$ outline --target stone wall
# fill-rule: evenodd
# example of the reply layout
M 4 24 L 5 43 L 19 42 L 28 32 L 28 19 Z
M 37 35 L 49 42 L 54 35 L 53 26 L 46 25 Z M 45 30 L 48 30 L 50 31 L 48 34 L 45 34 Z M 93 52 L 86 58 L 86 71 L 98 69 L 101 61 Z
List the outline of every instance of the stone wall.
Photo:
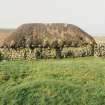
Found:
M 103 42 L 99 42 L 94 48 L 94 56 L 101 57 L 105 57 L 105 43 Z
M 102 42 L 98 43 L 96 43 L 98 44 L 93 47 L 92 46 L 82 47 L 78 47 L 76 48 L 72 47 L 68 47 L 64 46 L 63 49 L 46 48 L 36 48 L 32 50 L 28 48 L 20 48 L 15 50 L 15 49 L 0 48 L 0 60 L 2 56 L 2 59 L 7 60 L 14 60 L 21 59 L 19 60 L 24 59 L 30 60 L 35 59 L 42 59 L 57 58 L 68 58 L 72 57 L 70 58 L 81 57 L 90 56 L 105 57 L 105 43 L 100 43 Z
M 46 48 L 36 48 L 32 50 L 28 48 L 21 48 L 14 50 L 16 49 L 13 49 L 1 48 L 0 51 L 3 56 L 3 59 L 8 60 L 23 59 L 31 60 L 32 59 L 42 59 L 57 58 L 65 58 L 74 57 L 72 58 L 77 57 L 93 56 L 94 54 L 94 50 L 92 46 L 82 47 L 76 47 L 78 48 L 70 47 L 66 47 L 66 46 L 62 49 Z

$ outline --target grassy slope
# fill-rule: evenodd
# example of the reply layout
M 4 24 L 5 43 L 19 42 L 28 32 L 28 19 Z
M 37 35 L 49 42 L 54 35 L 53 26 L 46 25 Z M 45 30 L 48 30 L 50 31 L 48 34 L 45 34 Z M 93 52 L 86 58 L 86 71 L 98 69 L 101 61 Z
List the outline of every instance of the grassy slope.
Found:
M 94 37 L 97 43 L 98 42 L 104 42 L 105 44 L 105 36 L 94 36 Z
M 13 29 L 0 29 L 0 45 L 2 45 L 2 44 L 5 39 L 6 38 L 15 30 Z
M 6 37 L 12 33 L 15 29 L 0 29 L 0 38 L 5 37 Z
M 55 60 L 48 60 L 28 61 L 17 61 L 1 62 L 0 65 L 0 105 L 105 105 L 105 59 L 91 57 L 87 58 L 88 57 L 84 58 L 69 59 Z

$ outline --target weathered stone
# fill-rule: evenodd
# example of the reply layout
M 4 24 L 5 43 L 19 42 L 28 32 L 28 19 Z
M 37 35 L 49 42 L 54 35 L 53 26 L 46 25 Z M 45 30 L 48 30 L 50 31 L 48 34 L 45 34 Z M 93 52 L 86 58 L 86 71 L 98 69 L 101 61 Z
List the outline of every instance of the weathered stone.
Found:
M 69 47 L 65 46 L 60 48 L 51 48 L 49 47 L 45 48 L 41 48 L 41 47 L 33 49 L 27 48 L 21 48 L 15 49 L 9 48 L 11 49 L 5 48 L 0 48 L 0 52 L 2 55 L 4 60 L 9 60 L 24 59 L 30 60 L 33 59 L 42 59 L 57 58 L 62 58 L 75 57 L 79 57 L 92 56 L 105 57 L 105 43 L 98 43 L 98 44 L 94 46 L 94 49 L 92 46 L 82 47 Z

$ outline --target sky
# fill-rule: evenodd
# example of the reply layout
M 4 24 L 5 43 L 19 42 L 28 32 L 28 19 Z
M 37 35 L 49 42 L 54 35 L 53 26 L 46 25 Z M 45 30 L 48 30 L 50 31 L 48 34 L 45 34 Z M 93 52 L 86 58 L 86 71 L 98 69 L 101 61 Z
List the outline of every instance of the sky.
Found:
M 16 28 L 20 25 L 24 23 L 63 23 L 74 24 L 78 26 L 87 32 L 93 35 L 105 35 L 105 0 L 0 0 L 0 28 Z

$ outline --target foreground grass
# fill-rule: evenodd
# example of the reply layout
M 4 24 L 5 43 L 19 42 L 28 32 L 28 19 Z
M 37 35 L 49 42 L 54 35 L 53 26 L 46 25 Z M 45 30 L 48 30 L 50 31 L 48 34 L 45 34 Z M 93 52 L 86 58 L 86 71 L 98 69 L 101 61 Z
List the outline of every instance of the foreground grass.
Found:
M 0 105 L 105 105 L 105 59 L 90 57 L 86 57 L 84 58 L 69 59 L 55 60 L 47 60 L 27 61 L 16 61 L 0 62 Z

